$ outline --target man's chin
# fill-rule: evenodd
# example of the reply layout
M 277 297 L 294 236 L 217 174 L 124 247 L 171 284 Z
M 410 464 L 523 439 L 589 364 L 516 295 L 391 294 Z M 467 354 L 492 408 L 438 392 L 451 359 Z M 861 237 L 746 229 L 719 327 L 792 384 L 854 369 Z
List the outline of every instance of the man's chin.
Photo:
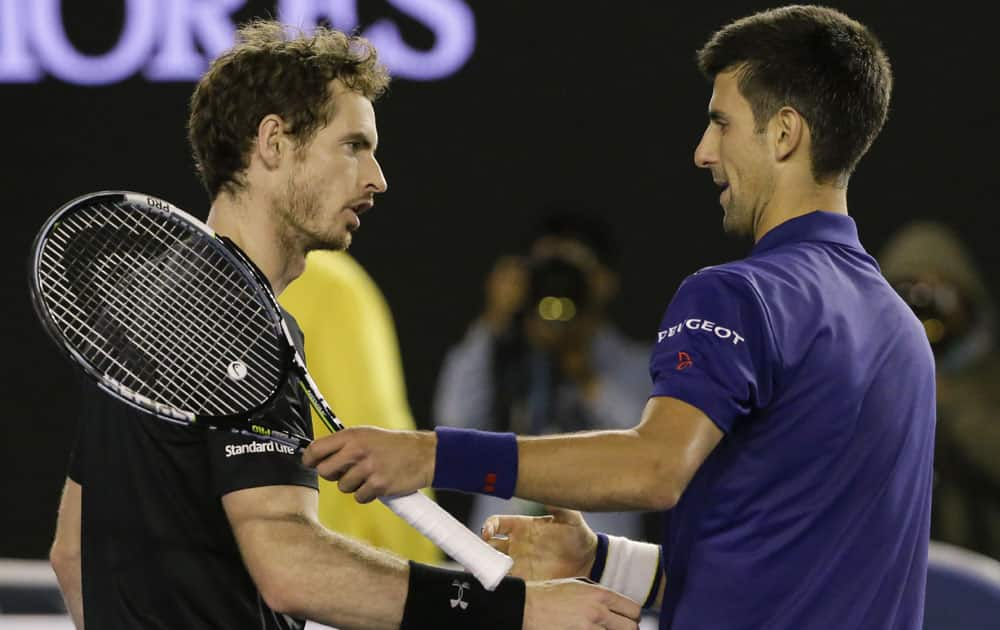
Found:
M 730 236 L 741 238 L 752 236 L 751 226 L 745 221 L 741 220 L 741 216 L 725 211 L 723 219 L 723 227 L 724 233 Z
M 307 251 L 344 251 L 348 249 L 352 242 L 352 235 L 348 232 L 335 237 L 329 237 L 322 239 L 317 239 Z

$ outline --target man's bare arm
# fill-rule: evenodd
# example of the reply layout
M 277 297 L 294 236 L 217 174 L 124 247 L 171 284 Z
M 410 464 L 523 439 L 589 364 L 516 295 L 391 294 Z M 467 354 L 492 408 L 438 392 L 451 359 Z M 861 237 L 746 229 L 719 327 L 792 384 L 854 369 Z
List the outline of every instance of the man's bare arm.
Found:
M 674 505 L 700 465 L 723 437 L 722 431 L 698 409 L 680 400 L 667 397 L 654 397 L 648 401 L 639 425 L 631 430 L 586 432 L 542 437 L 517 437 L 517 481 L 514 492 L 516 496 L 548 504 L 587 510 L 662 510 Z M 305 453 L 304 462 L 325 478 L 337 482 L 342 491 L 355 493 L 356 499 L 363 503 L 380 496 L 405 494 L 431 484 L 435 476 L 437 436 L 430 432 L 402 432 L 360 427 L 348 429 L 315 441 Z
M 353 628 L 379 629 L 400 627 L 409 587 L 409 564 L 395 556 L 373 549 L 324 529 L 316 517 L 316 491 L 298 486 L 270 486 L 233 492 L 223 496 L 223 503 L 247 567 L 265 602 L 275 611 L 328 624 L 346 630 Z M 523 630 L 553 630 L 582 627 L 589 623 L 619 630 L 635 630 L 640 613 L 639 604 L 605 589 L 576 581 L 528 583 L 524 603 Z
M 317 519 L 317 491 L 302 486 L 268 486 L 237 491 L 223 496 L 223 504 L 247 567 L 265 602 L 275 611 L 320 622 L 342 628 L 397 628 L 401 620 L 408 587 L 408 567 L 405 561 L 390 554 L 378 551 L 325 529 Z
M 515 496 L 543 503 L 585 510 L 661 510 L 673 507 L 699 467 L 723 437 L 722 431 L 698 409 L 680 400 L 666 397 L 654 397 L 646 404 L 640 424 L 632 430 L 589 432 L 565 435 L 518 438 L 518 472 Z
M 79 630 L 84 628 L 82 589 L 81 556 L 81 514 L 82 486 L 67 477 L 60 503 L 55 536 L 50 552 L 50 562 L 56 574 L 60 589 L 75 626 Z

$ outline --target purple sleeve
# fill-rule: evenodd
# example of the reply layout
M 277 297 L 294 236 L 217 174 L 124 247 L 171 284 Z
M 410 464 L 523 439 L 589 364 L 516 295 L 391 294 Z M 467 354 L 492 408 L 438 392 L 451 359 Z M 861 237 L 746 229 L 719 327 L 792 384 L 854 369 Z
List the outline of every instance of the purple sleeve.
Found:
M 677 398 L 698 408 L 726 433 L 732 429 L 736 421 L 768 403 L 772 389 L 771 381 L 776 352 L 766 315 L 757 293 L 747 280 L 732 272 L 709 268 L 687 278 L 675 294 L 664 316 L 650 360 L 650 374 L 653 385 L 651 395 Z

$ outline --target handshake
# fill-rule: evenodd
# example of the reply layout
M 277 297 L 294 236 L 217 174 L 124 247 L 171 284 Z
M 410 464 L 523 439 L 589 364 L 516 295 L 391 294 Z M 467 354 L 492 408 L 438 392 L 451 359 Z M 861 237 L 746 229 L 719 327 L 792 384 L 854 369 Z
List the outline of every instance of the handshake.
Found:
M 481 535 L 489 545 L 514 559 L 510 575 L 526 581 L 523 629 L 580 628 L 602 628 L 618 630 L 637 630 L 643 601 L 650 602 L 649 590 L 658 590 L 659 582 L 652 579 L 653 572 L 659 573 L 659 547 L 621 540 L 626 548 L 641 546 L 651 550 L 653 558 L 643 589 L 636 590 L 629 580 L 601 580 L 601 585 L 593 583 L 600 577 L 592 571 L 596 561 L 599 571 L 608 555 L 607 539 L 591 530 L 579 512 L 552 507 L 550 515 L 539 517 L 513 516 L 491 516 L 483 525 Z M 369 427 L 354 427 L 314 441 L 303 455 L 303 462 L 328 480 L 336 481 L 341 491 L 354 494 L 358 502 L 367 503 L 380 496 L 402 495 L 432 484 L 434 477 L 434 434 L 382 430 Z M 463 604 L 463 583 L 458 582 L 453 607 Z M 634 554 L 616 554 L 628 562 L 634 562 Z M 643 573 L 633 566 L 622 575 Z

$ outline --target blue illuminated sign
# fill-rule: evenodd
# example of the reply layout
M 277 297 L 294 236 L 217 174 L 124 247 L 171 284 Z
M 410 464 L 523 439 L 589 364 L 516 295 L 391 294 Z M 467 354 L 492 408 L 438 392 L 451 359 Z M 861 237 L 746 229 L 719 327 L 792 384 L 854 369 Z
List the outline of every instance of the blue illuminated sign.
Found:
M 124 0 L 125 18 L 121 33 L 112 48 L 101 55 L 87 55 L 78 51 L 68 39 L 62 19 L 62 0 L 0 0 L 0 83 L 35 83 L 48 74 L 70 84 L 99 85 L 119 82 L 140 72 L 151 81 L 197 81 L 210 60 L 232 45 L 236 28 L 231 16 L 245 5 L 246 0 Z M 425 51 L 406 44 L 397 25 L 389 18 L 380 18 L 360 32 L 376 46 L 383 61 L 395 76 L 424 82 L 444 78 L 461 69 L 475 51 L 475 16 L 463 0 L 387 0 L 393 7 L 428 29 L 434 36 L 433 47 Z M 309 31 L 324 19 L 340 30 L 352 32 L 360 27 L 356 0 L 278 0 L 277 16 L 280 21 Z

